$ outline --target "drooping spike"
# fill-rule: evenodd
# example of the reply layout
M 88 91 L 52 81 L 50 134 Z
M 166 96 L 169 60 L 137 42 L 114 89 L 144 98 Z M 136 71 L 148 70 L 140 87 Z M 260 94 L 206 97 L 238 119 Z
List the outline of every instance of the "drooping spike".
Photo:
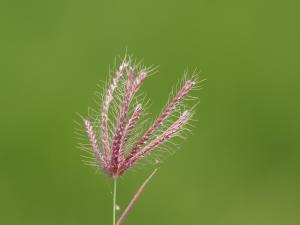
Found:
M 84 123 L 85 125 L 86 131 L 88 135 L 90 142 L 91 143 L 93 152 L 98 164 L 102 167 L 106 167 L 106 163 L 101 152 L 100 151 L 99 147 L 97 142 L 96 135 L 90 122 L 86 119 L 84 119 Z

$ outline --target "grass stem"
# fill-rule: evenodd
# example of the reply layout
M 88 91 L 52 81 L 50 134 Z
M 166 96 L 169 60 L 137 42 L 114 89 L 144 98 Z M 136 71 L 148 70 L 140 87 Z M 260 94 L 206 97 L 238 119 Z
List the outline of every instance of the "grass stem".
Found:
M 113 180 L 113 225 L 117 224 L 116 223 L 116 209 L 117 205 L 116 207 L 117 190 L 117 177 L 114 177 Z

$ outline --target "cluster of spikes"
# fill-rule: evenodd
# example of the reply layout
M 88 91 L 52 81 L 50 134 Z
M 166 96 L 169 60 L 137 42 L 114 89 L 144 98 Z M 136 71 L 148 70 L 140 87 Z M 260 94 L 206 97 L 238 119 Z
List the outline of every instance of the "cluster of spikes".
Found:
M 144 112 L 147 102 L 137 94 L 142 84 L 145 80 L 154 70 L 134 63 L 130 60 L 125 58 L 112 74 L 101 96 L 102 102 L 93 115 L 83 119 L 85 128 L 89 141 L 89 145 L 96 163 L 108 175 L 114 177 L 118 177 L 131 168 L 138 162 L 153 151 L 169 141 L 174 137 L 179 135 L 183 130 L 188 130 L 187 125 L 192 116 L 195 104 L 189 107 L 186 104 L 186 100 L 194 100 L 195 98 L 189 95 L 192 89 L 196 89 L 198 84 L 197 77 L 193 75 L 188 79 L 186 75 L 181 83 L 177 86 L 177 91 L 170 96 L 168 102 L 156 119 L 146 127 L 146 116 L 150 115 Z

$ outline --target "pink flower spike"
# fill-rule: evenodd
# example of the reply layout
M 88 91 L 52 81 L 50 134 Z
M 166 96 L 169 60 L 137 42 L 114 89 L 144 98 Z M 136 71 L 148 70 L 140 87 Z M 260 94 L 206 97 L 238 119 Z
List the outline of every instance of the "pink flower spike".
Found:
M 173 111 L 176 107 L 188 93 L 191 89 L 195 83 L 195 82 L 191 80 L 187 80 L 179 92 L 167 106 L 150 128 L 148 129 L 144 135 L 135 145 L 131 150 L 127 157 L 127 159 L 128 159 L 134 156 L 137 151 L 148 141 L 151 136 L 164 122 Z
M 97 141 L 96 136 L 93 130 L 93 128 L 90 122 L 86 119 L 85 118 L 84 122 L 87 134 L 88 134 L 90 142 L 91 143 L 94 154 L 95 157 L 99 165 L 100 166 L 105 167 L 106 165 L 105 161 L 100 151 Z
M 133 80 L 136 75 L 136 70 L 133 68 L 131 68 L 128 73 L 126 88 L 126 92 L 128 92 L 132 84 Z
M 101 141 L 103 146 L 105 158 L 107 159 L 109 156 L 110 148 L 108 130 L 108 123 L 107 125 L 108 117 L 108 113 L 110 104 L 113 98 L 113 93 L 114 91 L 117 87 L 120 79 L 123 75 L 128 65 L 127 63 L 122 63 L 118 70 L 117 71 L 114 78 L 113 78 L 112 82 L 109 86 L 106 94 L 104 100 L 102 110 L 102 130 Z
M 183 125 L 185 125 L 190 117 L 190 112 L 186 111 L 184 111 L 176 122 L 171 125 L 165 132 L 156 138 L 150 143 L 147 145 L 140 151 L 133 156 L 133 157 L 126 160 L 124 167 L 125 170 L 133 166 L 136 162 L 144 157 L 144 156 L 157 147 L 167 141 L 175 135 L 181 129 Z
M 124 134 L 122 137 L 121 143 L 120 145 L 119 162 L 119 167 L 121 167 L 125 160 L 124 153 L 124 148 L 123 150 L 126 140 L 127 142 L 127 139 L 130 134 L 130 133 L 134 127 L 142 111 L 142 105 L 140 104 L 138 104 L 135 109 L 131 117 L 126 125 L 124 130 Z M 120 169 L 122 168 L 118 168 L 118 170 Z
M 112 174 L 118 174 L 119 166 L 121 165 L 122 157 L 121 149 L 122 141 L 124 138 L 124 134 L 127 116 L 131 102 L 134 96 L 140 87 L 147 75 L 146 71 L 143 71 L 135 80 L 131 86 L 130 84 L 130 87 L 126 92 L 123 98 L 123 101 L 117 125 L 113 139 L 112 146 L 111 162 L 111 166 Z
M 135 109 L 130 119 L 129 120 L 128 124 L 126 126 L 124 134 L 124 140 L 122 141 L 126 141 L 126 140 L 129 135 L 131 131 L 134 127 L 142 111 L 142 105 L 140 104 L 138 104 Z

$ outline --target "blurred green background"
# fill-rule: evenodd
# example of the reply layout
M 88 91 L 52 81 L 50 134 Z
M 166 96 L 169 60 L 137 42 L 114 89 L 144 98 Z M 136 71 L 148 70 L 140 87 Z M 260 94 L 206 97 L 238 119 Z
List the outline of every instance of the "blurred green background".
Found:
M 1 121 L 0 180 L 0 225 L 111 225 L 111 180 L 82 164 L 79 150 L 75 149 L 74 120 L 79 121 L 76 112 L 86 114 L 98 82 L 106 79 L 109 64 L 113 62 L 115 56 L 124 54 L 126 48 L 138 58 L 143 58 L 146 64 L 160 65 L 159 73 L 149 79 L 143 88 L 152 99 L 152 109 L 155 114 L 166 102 L 170 88 L 179 79 L 186 68 L 200 68 L 202 77 L 207 79 L 203 90 L 199 92 L 201 102 L 196 115 L 198 120 L 192 136 L 182 143 L 182 150 L 167 158 L 124 224 L 139 225 L 180 225 L 184 224 L 209 225 L 300 225 L 299 132 L 300 95 L 299 60 L 299 4 L 295 1 L 225 1 L 215 0 L 157 1 L 118 0 L 100 1 L 77 1 L 63 0 L 41 1 L 34 0 L 24 1 L 13 0 L 0 2 L 1 35 L 0 90 L 1 109 L 0 114 Z M 153 168 L 149 166 L 126 174 L 119 183 L 119 204 L 123 210 L 133 194 Z

